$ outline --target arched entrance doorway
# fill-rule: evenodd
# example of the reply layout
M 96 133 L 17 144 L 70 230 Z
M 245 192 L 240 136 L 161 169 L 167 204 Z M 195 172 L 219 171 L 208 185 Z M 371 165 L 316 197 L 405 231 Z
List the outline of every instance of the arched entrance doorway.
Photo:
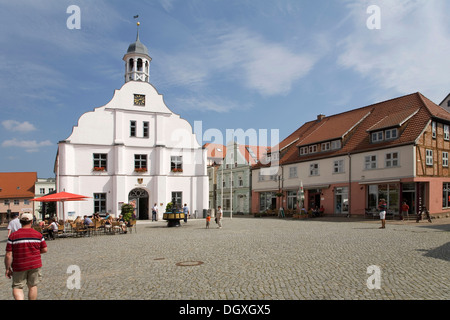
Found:
M 136 219 L 142 220 L 146 220 L 149 219 L 149 196 L 148 192 L 144 189 L 138 188 L 131 190 L 128 197 L 129 201 L 129 203 L 134 205 L 135 209 Z

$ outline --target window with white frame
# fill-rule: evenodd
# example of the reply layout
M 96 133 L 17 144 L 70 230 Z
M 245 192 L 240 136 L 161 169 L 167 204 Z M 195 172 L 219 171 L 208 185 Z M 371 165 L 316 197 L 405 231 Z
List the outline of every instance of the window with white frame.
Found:
M 301 147 L 299 153 L 300 151 L 300 155 L 304 155 L 308 154 L 308 147 Z
M 393 152 L 391 153 L 387 153 L 385 159 L 385 166 L 386 168 L 395 167 L 399 166 L 399 161 L 398 152 Z
M 93 156 L 93 164 L 94 170 L 103 171 L 107 170 L 107 154 L 105 153 L 94 153 Z
M 427 149 L 426 150 L 426 165 L 432 166 L 433 164 L 433 150 Z
M 183 205 L 182 198 L 182 192 L 178 191 L 174 191 L 176 192 L 171 192 L 172 203 L 174 208 L 182 208 L 182 203 Z
M 94 213 L 105 213 L 106 211 L 106 193 L 94 193 L 93 195 L 94 209 Z
M 448 167 L 448 152 L 443 152 L 442 155 L 442 166 L 444 167 Z
M 377 168 L 377 156 L 375 155 L 371 155 L 369 156 L 365 156 L 365 167 L 364 167 L 366 170 L 375 169 Z
M 432 124 L 432 137 L 435 138 L 436 138 L 436 129 L 437 125 L 435 121 L 433 121 Z
M 443 183 L 443 208 L 449 208 L 450 206 L 450 183 L 446 182 L 448 183 Z
M 331 142 L 331 149 L 334 150 L 340 149 L 342 145 L 341 142 L 341 140 L 335 140 Z
M 134 157 L 134 167 L 135 171 L 147 171 L 147 155 L 145 154 L 135 154 Z
M 144 121 L 143 124 L 143 136 L 144 138 L 148 138 L 149 136 L 149 123 L 148 121 Z
M 335 162 L 334 160 L 333 167 L 333 173 L 343 173 L 344 171 L 344 160 L 336 160 Z
M 289 178 L 296 178 L 298 177 L 297 172 L 297 167 L 290 167 L 289 170 Z
M 182 160 L 182 156 L 171 156 L 171 171 L 174 172 L 181 172 L 183 171 Z
M 132 120 L 130 122 L 130 137 L 136 137 L 136 121 Z
M 316 153 L 317 151 L 317 145 L 313 145 L 309 146 L 309 150 L 308 148 L 309 153 Z
M 326 143 L 322 143 L 321 148 L 322 153 L 323 151 L 327 151 L 330 150 L 331 146 L 330 142 L 324 142 Z
M 398 133 L 397 128 L 393 128 L 393 129 L 386 130 L 385 133 L 385 140 L 396 139 L 398 137 Z
M 287 194 L 287 209 L 296 209 L 297 201 L 297 192 L 293 191 L 288 191 Z
M 261 170 L 260 170 L 258 174 L 258 181 L 264 181 L 264 176 Z
M 450 140 L 450 127 L 449 125 L 445 125 L 443 126 L 444 132 L 444 140 Z
M 372 140 L 372 142 L 378 142 L 383 141 L 383 131 L 378 131 L 380 132 L 374 132 L 371 134 Z
M 312 163 L 314 164 L 310 164 L 310 176 L 318 176 L 319 174 L 319 164 L 317 163 Z

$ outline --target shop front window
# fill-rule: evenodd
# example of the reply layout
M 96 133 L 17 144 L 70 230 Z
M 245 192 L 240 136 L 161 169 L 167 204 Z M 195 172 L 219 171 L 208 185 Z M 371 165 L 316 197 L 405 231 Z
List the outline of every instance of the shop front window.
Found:
M 293 191 L 288 191 L 287 196 L 287 209 L 294 210 L 292 209 L 296 209 L 297 205 L 297 192 Z
M 348 199 L 348 187 L 339 187 L 335 188 L 335 213 L 337 214 L 344 213 L 348 213 L 348 204 L 349 206 Z
M 271 210 L 276 209 L 276 196 L 274 192 L 264 192 L 260 194 L 260 212 L 263 212 L 267 210 Z
M 398 184 L 381 184 L 377 185 L 369 185 L 368 192 L 368 209 L 371 211 L 378 211 L 378 204 L 381 199 L 385 199 L 387 206 L 387 210 L 395 213 L 399 213 L 400 190 Z
M 450 183 L 443 183 L 443 208 L 449 208 L 450 206 Z

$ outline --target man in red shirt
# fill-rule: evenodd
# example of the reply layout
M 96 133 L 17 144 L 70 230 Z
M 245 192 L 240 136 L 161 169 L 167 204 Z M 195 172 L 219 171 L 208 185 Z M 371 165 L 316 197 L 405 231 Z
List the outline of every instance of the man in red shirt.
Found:
M 8 237 L 4 262 L 6 271 L 6 277 L 13 280 L 12 286 L 14 299 L 23 301 L 24 297 L 23 289 L 27 284 L 28 288 L 28 300 L 37 300 L 37 286 L 41 280 L 41 266 L 42 268 L 41 254 L 47 252 L 47 245 L 41 233 L 31 228 L 34 216 L 30 213 L 24 213 L 19 217 L 22 228 L 13 233 Z

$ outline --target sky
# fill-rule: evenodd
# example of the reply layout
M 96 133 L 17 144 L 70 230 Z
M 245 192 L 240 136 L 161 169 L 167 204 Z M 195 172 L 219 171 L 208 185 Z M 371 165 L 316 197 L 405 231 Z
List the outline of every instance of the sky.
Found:
M 282 140 L 306 122 L 316 119 L 318 114 L 332 115 L 419 91 L 438 105 L 450 92 L 450 18 L 450 0 L 190 0 L 38 0 L 0 0 L 0 172 L 36 171 L 39 178 L 52 178 L 58 142 L 68 138 L 81 115 L 106 104 L 112 99 L 114 91 L 124 84 L 124 56 L 130 43 L 135 42 L 138 20 L 140 41 L 148 47 L 151 58 L 150 82 L 164 98 L 166 106 L 193 125 L 201 123 L 201 134 L 211 129 L 219 130 L 225 135 L 226 130 L 255 130 L 272 134 Z M 275 142 L 260 135 L 258 145 L 269 145 Z M 206 133 L 196 138 L 202 144 L 209 142 Z M 80 11 L 73 11 L 71 6 L 76 6 Z

